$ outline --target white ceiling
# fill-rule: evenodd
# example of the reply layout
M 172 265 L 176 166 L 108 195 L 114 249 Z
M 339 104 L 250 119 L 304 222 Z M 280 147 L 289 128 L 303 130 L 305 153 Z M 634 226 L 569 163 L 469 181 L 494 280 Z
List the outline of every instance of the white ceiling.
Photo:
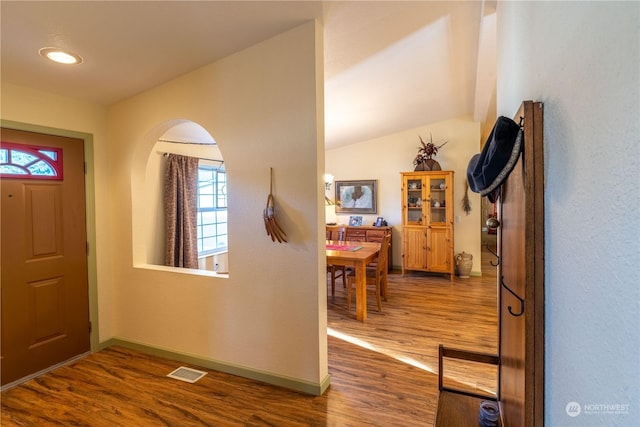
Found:
M 469 116 L 483 122 L 495 91 L 495 1 L 356 1 L 352 2 L 282 1 L 65 1 L 11 1 L 1 0 L 1 69 L 2 81 L 105 105 L 115 103 L 313 19 L 318 19 L 324 26 L 325 65 L 325 128 L 327 148 L 353 143 L 446 119 Z M 37 52 L 47 46 L 64 48 L 84 56 L 84 63 L 67 67 L 45 61 Z

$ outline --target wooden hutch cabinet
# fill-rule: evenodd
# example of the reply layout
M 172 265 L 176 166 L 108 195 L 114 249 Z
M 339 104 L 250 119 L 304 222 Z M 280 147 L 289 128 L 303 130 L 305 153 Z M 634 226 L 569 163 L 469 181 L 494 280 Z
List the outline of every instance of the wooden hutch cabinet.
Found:
M 414 270 L 449 274 L 452 280 L 454 273 L 454 263 L 453 196 L 453 171 L 434 171 L 424 172 L 401 172 L 402 186 L 402 275 L 407 270 Z

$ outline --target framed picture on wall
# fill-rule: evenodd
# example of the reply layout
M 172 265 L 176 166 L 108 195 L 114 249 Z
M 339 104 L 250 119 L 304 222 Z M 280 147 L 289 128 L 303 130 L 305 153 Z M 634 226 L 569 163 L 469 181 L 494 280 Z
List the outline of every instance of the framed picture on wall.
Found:
M 358 180 L 354 181 L 335 181 L 335 207 L 336 213 L 349 213 L 372 214 L 377 213 L 377 180 Z

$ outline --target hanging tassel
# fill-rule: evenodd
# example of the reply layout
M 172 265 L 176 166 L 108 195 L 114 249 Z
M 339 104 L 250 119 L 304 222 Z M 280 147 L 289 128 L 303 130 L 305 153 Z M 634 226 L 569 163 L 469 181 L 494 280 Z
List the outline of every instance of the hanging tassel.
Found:
M 468 191 L 469 187 L 468 182 L 469 181 L 465 180 L 465 193 L 461 201 L 461 206 L 467 216 L 470 214 L 471 210 L 471 206 L 470 201 L 468 195 Z

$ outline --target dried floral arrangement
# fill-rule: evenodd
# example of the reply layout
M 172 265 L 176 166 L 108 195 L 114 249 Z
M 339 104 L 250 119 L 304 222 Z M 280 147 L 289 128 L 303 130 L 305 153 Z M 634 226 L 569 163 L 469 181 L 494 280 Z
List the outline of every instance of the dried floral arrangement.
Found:
M 437 147 L 433 142 L 433 139 L 431 133 L 430 135 L 429 142 L 425 143 L 421 136 L 419 136 L 420 141 L 421 145 L 418 149 L 418 153 L 415 158 L 413 162 L 414 166 L 420 165 L 428 160 L 431 160 L 433 156 L 435 156 L 440 148 L 445 145 L 449 141 L 446 141 Z

